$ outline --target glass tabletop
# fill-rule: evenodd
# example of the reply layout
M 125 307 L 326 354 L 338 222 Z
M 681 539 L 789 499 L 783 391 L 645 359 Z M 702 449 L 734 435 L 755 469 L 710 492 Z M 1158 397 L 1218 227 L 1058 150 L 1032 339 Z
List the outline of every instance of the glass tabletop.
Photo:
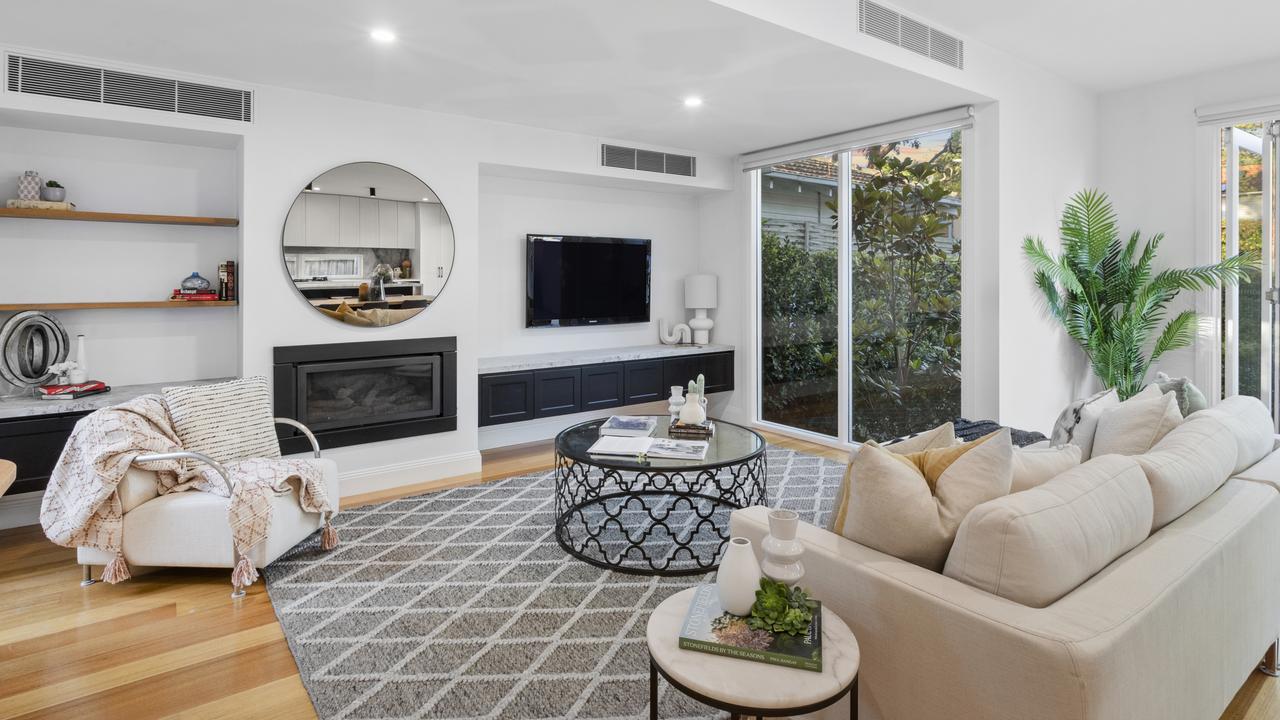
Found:
M 556 441 L 556 452 L 579 462 L 610 469 L 639 471 L 652 470 L 696 470 L 722 467 L 741 463 L 760 455 L 766 447 L 765 439 L 757 433 L 745 427 L 714 418 L 715 434 L 706 440 L 709 444 L 707 456 L 701 460 L 690 460 L 659 458 L 639 458 L 591 455 L 587 451 L 599 438 L 599 428 L 608 418 L 603 418 L 574 425 L 558 434 Z M 659 422 L 652 436 L 658 438 L 668 438 L 669 416 L 655 416 Z

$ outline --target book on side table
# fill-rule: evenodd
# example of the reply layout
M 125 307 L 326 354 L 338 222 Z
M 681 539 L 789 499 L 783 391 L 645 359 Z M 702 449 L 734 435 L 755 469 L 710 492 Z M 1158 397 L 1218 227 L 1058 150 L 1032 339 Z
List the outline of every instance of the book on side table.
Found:
M 677 645 L 683 649 L 817 672 L 822 672 L 822 656 L 821 605 L 815 609 L 806 635 L 794 636 L 749 628 L 747 618 L 724 612 L 721 608 L 716 587 L 710 584 L 702 584 L 695 590 Z

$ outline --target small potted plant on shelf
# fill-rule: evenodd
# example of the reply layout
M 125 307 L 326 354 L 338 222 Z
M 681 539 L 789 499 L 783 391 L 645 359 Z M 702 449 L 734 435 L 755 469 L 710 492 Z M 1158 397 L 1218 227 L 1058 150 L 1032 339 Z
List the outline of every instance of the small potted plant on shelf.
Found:
M 64 187 L 56 180 L 49 180 L 41 190 L 41 198 L 46 201 L 55 202 L 61 202 L 65 201 L 66 192 Z

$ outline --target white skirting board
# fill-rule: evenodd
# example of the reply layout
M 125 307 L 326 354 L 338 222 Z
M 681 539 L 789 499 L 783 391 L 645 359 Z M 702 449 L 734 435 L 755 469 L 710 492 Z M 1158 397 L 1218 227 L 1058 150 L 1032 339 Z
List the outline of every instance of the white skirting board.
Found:
M 339 471 L 341 494 L 345 497 L 393 489 L 397 487 L 416 485 L 436 480 L 442 480 L 479 472 L 481 468 L 481 457 L 479 451 L 468 451 L 458 453 L 346 472 Z
M 0 497 L 0 529 L 5 529 L 38 524 L 43 491 L 30 492 Z

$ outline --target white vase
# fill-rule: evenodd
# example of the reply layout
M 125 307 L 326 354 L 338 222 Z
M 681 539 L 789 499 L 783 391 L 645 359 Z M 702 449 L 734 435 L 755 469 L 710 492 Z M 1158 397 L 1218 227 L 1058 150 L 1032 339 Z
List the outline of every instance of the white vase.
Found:
M 89 370 L 87 363 L 87 359 L 85 341 L 85 335 L 79 333 L 76 337 L 77 341 L 76 352 L 76 362 L 81 370 L 87 375 Z
M 705 400 L 695 393 L 691 394 L 687 394 L 683 405 L 680 410 L 679 419 L 683 424 L 700 425 L 705 422 L 707 418 Z
M 794 510 L 776 509 L 768 513 L 770 532 L 762 541 L 761 546 L 764 557 L 761 567 L 763 574 L 771 579 L 789 586 L 797 584 L 803 577 L 805 572 L 802 561 L 804 550 L 803 544 L 795 537 L 798 524 L 798 515 Z
M 673 421 L 679 418 L 681 409 L 685 403 L 682 386 L 676 385 L 670 387 L 671 394 L 669 398 L 669 402 L 668 411 Z
M 751 608 L 755 601 L 755 593 L 760 587 L 761 571 L 749 539 L 741 537 L 732 537 L 728 543 L 717 572 L 716 582 L 720 605 L 725 612 L 741 616 L 749 615 Z

